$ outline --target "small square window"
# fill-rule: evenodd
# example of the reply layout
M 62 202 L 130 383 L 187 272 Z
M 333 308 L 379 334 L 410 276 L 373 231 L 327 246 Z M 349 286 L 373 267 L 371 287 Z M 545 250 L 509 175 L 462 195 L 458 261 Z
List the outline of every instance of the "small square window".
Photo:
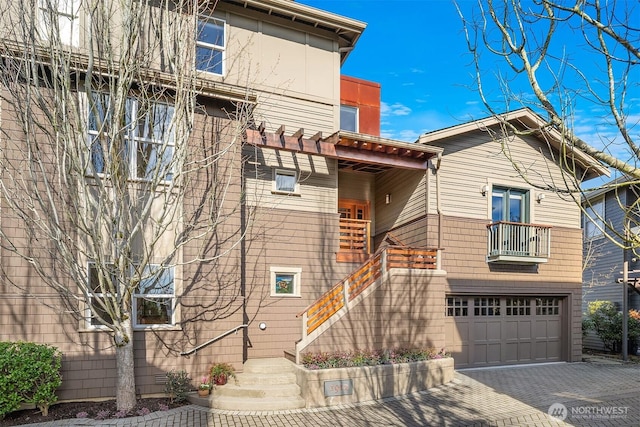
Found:
M 466 298 L 456 297 L 446 297 L 446 316 L 451 317 L 463 317 L 468 316 L 468 302 Z
M 341 105 L 340 110 L 340 129 L 347 131 L 358 132 L 358 108 L 353 106 Z
M 297 182 L 297 175 L 295 171 L 281 170 L 275 170 L 274 177 L 274 184 L 273 191 L 283 193 L 299 193 L 299 186 Z
M 271 267 L 270 271 L 271 275 L 271 296 L 284 297 L 300 297 L 300 284 L 301 268 L 283 267 Z

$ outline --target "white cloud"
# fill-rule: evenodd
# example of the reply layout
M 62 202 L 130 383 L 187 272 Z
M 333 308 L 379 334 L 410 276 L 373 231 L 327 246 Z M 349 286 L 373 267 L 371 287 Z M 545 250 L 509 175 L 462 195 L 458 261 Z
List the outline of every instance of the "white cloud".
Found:
M 406 116 L 411 114 L 411 109 L 408 107 L 400 103 L 388 104 L 384 102 L 381 102 L 381 116 L 385 117 L 386 116 Z

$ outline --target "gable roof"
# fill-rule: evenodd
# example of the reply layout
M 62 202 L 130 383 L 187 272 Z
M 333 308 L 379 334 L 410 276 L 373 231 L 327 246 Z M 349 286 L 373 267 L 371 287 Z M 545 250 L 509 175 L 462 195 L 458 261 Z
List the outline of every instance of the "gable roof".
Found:
M 537 114 L 528 108 L 525 108 L 498 115 L 491 116 L 461 124 L 422 134 L 416 142 L 422 144 L 432 144 L 448 138 L 479 130 L 483 130 L 490 127 L 498 125 L 503 122 L 514 122 L 519 124 L 528 129 L 535 130 L 538 137 L 540 138 L 544 132 L 545 141 L 550 143 L 553 147 L 559 150 L 563 139 L 561 133 L 557 130 L 552 128 L 546 127 L 547 123 Z M 572 147 L 571 153 L 576 162 L 586 170 L 585 179 L 589 179 L 601 176 L 611 176 L 608 168 L 591 156 L 576 147 Z

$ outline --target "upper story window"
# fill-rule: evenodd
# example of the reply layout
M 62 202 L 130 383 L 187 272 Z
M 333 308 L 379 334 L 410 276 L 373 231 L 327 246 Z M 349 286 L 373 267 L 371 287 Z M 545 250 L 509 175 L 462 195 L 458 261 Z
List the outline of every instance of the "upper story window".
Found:
M 588 201 L 584 207 L 583 221 L 584 235 L 586 239 L 596 239 L 604 236 L 605 214 L 605 202 L 604 198 L 600 198 L 600 199 Z
M 226 44 L 226 37 L 225 33 L 226 29 L 225 21 L 213 18 L 202 19 L 198 20 L 197 30 L 196 53 L 196 69 L 202 71 L 220 75 L 224 75 L 224 60 Z
M 172 163 L 174 151 L 174 135 L 172 123 L 175 107 L 166 104 L 132 98 L 127 99 L 125 106 L 125 120 L 122 129 L 110 129 L 114 124 L 113 116 L 114 106 L 109 94 L 94 93 L 88 101 L 88 142 L 90 149 L 90 162 L 89 173 L 108 174 L 113 168 L 113 162 L 121 162 L 131 178 L 158 181 L 169 181 L 173 178 Z M 121 135 L 119 146 L 115 146 L 110 139 L 114 135 Z
M 340 129 L 348 131 L 358 132 L 358 108 L 353 106 L 341 105 L 340 110 Z
M 274 185 L 273 190 L 274 192 L 289 193 L 299 193 L 299 185 L 297 182 L 297 175 L 295 171 L 287 170 L 274 170 Z
M 499 187 L 493 187 L 492 192 L 492 222 L 500 222 L 502 221 L 518 223 L 525 223 L 529 222 L 529 192 L 525 190 Z
M 79 9 L 81 0 L 39 0 L 40 22 L 41 37 L 52 42 L 59 42 L 63 45 L 77 47 L 79 44 Z

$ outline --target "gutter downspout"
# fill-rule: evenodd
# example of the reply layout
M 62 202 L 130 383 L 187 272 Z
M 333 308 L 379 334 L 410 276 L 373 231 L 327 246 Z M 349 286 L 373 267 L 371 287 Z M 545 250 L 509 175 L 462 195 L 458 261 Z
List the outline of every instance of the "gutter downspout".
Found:
M 436 207 L 438 218 L 437 245 L 437 251 L 436 268 L 441 271 L 442 234 L 442 230 L 443 216 L 441 208 L 440 181 L 439 169 L 440 169 L 442 157 L 441 151 L 437 156 L 435 166 L 436 194 Z

